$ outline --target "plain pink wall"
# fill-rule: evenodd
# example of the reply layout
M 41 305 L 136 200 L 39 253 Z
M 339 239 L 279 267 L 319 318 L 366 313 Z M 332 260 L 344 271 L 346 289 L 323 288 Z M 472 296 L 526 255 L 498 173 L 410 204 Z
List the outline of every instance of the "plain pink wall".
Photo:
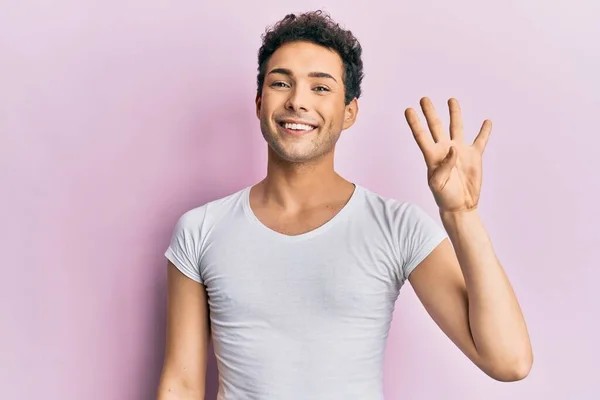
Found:
M 147 400 L 153 398 L 163 355 L 165 311 L 165 249 L 176 219 L 184 211 L 263 178 L 267 150 L 254 115 L 256 55 L 263 29 L 288 13 L 321 7 L 325 2 L 306 1 L 220 2 L 184 1 L 13 1 L 0 5 L 0 145 L 2 278 L 0 282 L 0 398 L 10 400 Z M 598 261 L 600 108 L 599 3 L 595 0 L 552 3 L 544 0 L 490 2 L 472 1 L 349 2 L 328 0 L 326 10 L 355 33 L 363 44 L 366 76 L 358 123 L 340 139 L 336 165 L 343 175 L 385 195 L 416 201 L 436 217 L 436 209 L 424 178 L 424 164 L 401 113 L 425 95 L 432 97 L 447 122 L 445 101 L 452 96 L 460 99 L 471 140 L 485 117 L 493 120 L 494 128 L 486 155 L 481 211 L 496 248 L 517 291 L 529 324 L 536 359 L 531 375 L 522 383 L 498 384 L 478 371 L 432 323 L 407 284 L 400 297 L 388 347 L 385 374 L 386 399 L 600 399 Z M 214 397 L 214 370 L 209 391 Z

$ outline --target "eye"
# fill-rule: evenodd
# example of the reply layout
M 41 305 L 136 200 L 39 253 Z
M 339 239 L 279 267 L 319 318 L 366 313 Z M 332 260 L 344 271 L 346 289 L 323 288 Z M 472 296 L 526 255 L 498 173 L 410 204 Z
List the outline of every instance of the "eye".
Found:
M 284 82 L 279 81 L 277 82 L 273 82 L 271 85 L 271 87 L 288 87 L 288 85 Z
M 313 89 L 317 91 L 318 92 L 325 92 L 329 91 L 329 88 L 328 88 L 324 86 L 318 86 Z

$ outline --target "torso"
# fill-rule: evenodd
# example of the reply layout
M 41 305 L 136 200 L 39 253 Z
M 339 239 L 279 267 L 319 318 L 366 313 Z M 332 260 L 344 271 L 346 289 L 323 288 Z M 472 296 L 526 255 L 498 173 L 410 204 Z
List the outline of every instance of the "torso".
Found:
M 409 271 L 424 254 L 410 254 L 413 249 L 427 248 L 443 239 L 443 232 L 427 221 L 413 232 L 414 225 L 424 220 L 407 204 L 385 199 L 357 185 L 349 199 L 340 199 L 338 204 L 281 221 L 274 216 L 252 208 L 249 188 L 190 211 L 182 221 L 173 246 L 179 260 L 191 260 L 188 271 L 198 267 L 196 278 L 204 284 L 208 294 L 213 342 L 219 370 L 219 400 L 255 399 L 266 400 L 383 400 L 382 374 L 384 351 L 396 299 Z

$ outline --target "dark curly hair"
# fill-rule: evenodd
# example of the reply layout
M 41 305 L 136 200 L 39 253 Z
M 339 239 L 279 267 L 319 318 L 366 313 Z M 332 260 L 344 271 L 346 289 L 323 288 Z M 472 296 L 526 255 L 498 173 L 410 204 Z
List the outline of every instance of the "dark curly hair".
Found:
M 320 10 L 298 14 L 289 14 L 262 35 L 262 44 L 258 53 L 258 65 L 257 90 L 258 96 L 262 95 L 262 91 L 268 60 L 279 47 L 286 43 L 297 41 L 307 41 L 330 49 L 338 53 L 343 62 L 344 68 L 343 80 L 345 91 L 345 105 L 355 98 L 359 98 L 361 94 L 361 84 L 363 77 L 362 49 L 360 43 L 349 30 L 345 30 L 328 15 Z

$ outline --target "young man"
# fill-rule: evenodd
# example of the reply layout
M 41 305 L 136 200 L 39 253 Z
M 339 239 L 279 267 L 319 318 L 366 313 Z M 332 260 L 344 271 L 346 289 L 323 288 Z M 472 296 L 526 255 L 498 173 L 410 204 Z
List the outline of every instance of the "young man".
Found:
M 450 339 L 487 375 L 502 382 L 526 378 L 532 365 L 532 349 L 520 307 L 477 212 L 482 176 L 482 154 L 492 127 L 487 120 L 471 146 L 464 141 L 458 101 L 450 99 L 451 125 L 447 136 L 429 99 L 420 100 L 430 132 L 426 131 L 412 108 L 404 114 L 428 165 L 428 183 L 439 209 L 444 230 L 416 205 L 386 198 L 343 178 L 334 171 L 334 149 L 341 132 L 351 127 L 357 118 L 362 73 L 361 48 L 356 39 L 321 12 L 287 16 L 264 35 L 258 58 L 259 66 L 256 111 L 268 150 L 267 175 L 261 182 L 186 212 L 177 222 L 166 256 L 168 260 L 168 310 L 166 352 L 158 400 L 195 400 L 204 399 L 207 347 L 212 338 L 219 366 L 219 400 L 355 399 L 360 400 L 382 399 L 382 361 L 395 302 L 402 285 L 408 280 L 428 313 Z

